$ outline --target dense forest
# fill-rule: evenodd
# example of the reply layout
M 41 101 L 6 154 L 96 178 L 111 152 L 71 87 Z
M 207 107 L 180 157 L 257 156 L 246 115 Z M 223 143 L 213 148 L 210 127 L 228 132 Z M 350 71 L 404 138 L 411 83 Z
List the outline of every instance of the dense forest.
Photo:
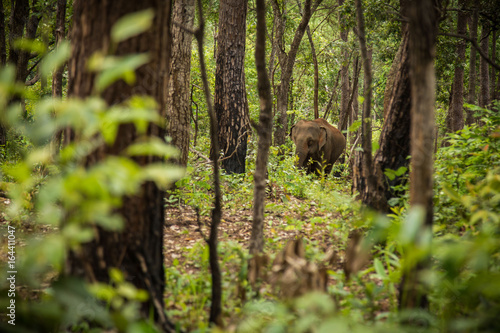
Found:
M 86 0 L 0 0 L 0 332 L 500 332 L 500 50 L 500 2 L 480 0 Z

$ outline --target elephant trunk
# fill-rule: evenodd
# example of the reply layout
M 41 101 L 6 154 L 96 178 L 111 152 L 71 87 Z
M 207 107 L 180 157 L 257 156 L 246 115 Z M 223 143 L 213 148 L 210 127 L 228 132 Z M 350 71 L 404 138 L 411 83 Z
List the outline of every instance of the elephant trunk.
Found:
M 298 160 L 295 165 L 302 169 L 306 168 L 307 158 L 308 160 L 308 151 L 307 147 L 303 147 L 308 145 L 305 144 L 303 145 L 297 145 L 296 148 L 295 155 L 298 156 Z

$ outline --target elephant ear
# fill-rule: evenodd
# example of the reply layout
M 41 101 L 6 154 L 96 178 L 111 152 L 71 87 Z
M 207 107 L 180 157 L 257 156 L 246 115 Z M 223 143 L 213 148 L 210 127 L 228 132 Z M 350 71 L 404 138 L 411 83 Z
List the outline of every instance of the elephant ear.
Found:
M 326 144 L 327 138 L 327 131 L 326 127 L 322 126 L 320 126 L 320 136 L 318 141 L 319 149 L 321 150 L 324 146 Z
M 295 126 L 294 124 L 290 129 L 290 133 L 289 136 L 293 141 L 293 135 L 292 137 L 293 133 L 293 130 Z

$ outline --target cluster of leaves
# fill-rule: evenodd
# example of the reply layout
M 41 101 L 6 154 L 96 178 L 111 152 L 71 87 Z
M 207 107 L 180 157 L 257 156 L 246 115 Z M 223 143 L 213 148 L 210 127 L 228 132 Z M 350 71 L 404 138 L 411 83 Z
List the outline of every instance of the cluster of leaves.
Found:
M 473 209 L 471 204 L 464 206 L 461 202 L 460 198 L 465 195 L 472 197 L 476 196 L 474 186 L 485 179 L 488 173 L 500 168 L 500 117 L 497 110 L 500 106 L 498 103 L 492 110 L 485 109 L 470 105 L 467 106 L 476 111 L 479 123 L 471 126 L 466 126 L 463 130 L 448 135 L 445 139 L 449 145 L 439 149 L 435 166 L 437 199 L 436 219 L 438 225 L 448 228 L 454 226 L 455 231 L 464 231 L 473 228 L 473 224 L 482 219 L 484 212 Z

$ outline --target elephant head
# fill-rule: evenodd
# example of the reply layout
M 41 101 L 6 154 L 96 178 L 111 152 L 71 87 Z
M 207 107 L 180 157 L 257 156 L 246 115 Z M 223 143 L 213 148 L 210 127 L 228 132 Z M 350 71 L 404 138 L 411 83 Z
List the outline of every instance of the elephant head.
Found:
M 345 148 L 345 138 L 341 132 L 336 128 L 329 124 L 326 120 L 320 118 L 312 121 L 301 120 L 293 126 L 290 131 L 290 136 L 296 145 L 296 149 L 295 153 L 298 157 L 297 166 L 305 170 L 309 173 L 315 172 L 320 173 L 323 169 L 326 174 L 330 173 L 334 163 Z

